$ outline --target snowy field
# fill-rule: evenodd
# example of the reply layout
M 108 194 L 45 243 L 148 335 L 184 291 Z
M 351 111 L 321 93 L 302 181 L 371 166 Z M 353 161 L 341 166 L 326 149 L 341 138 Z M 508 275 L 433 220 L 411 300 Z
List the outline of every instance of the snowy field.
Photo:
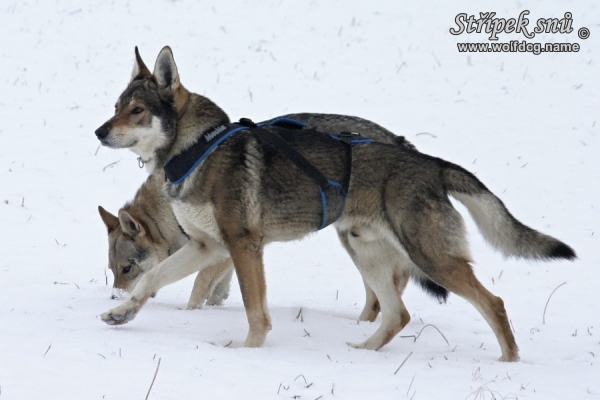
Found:
M 477 2 L 428 2 L 306 1 L 300 2 L 266 1 L 11 1 L 0 3 L 0 246 L 0 399 L 143 399 L 157 373 L 148 399 L 600 399 L 600 306 L 596 294 L 600 285 L 600 9 L 597 1 L 515 1 L 490 9 Z M 413 320 L 390 344 L 376 352 L 349 348 L 345 343 L 362 341 L 374 332 L 379 323 L 356 323 L 365 298 L 361 279 L 331 227 L 300 242 L 270 245 L 266 251 L 268 295 L 273 325 L 263 349 L 242 348 L 248 326 L 236 280 L 225 306 L 185 311 L 193 277 L 163 289 L 130 324 L 116 328 L 102 324 L 98 315 L 120 303 L 110 299 L 112 274 L 108 269 L 106 231 L 96 209 L 99 204 L 115 214 L 147 177 L 131 151 L 100 148 L 93 131 L 112 115 L 114 103 L 129 80 L 136 44 L 150 67 L 161 47 L 171 45 L 184 86 L 214 100 L 235 120 L 246 116 L 258 121 L 286 113 L 307 111 L 356 115 L 372 120 L 411 140 L 420 151 L 457 163 L 475 173 L 523 223 L 567 242 L 579 255 L 575 262 L 534 263 L 504 259 L 485 244 L 463 208 L 458 207 L 467 221 L 476 274 L 486 287 L 503 298 L 522 354 L 520 363 L 499 363 L 500 350 L 490 328 L 471 305 L 454 295 L 442 306 L 410 283 L 403 297 Z M 495 11 L 498 17 L 517 18 L 523 10 L 530 10 L 530 31 L 538 18 L 560 18 L 571 12 L 573 33 L 541 33 L 529 42 L 579 43 L 579 53 L 458 53 L 456 42 L 488 42 L 488 33 L 451 35 L 456 14 Z M 500 33 L 500 42 L 526 39 L 520 33 Z M 577 36 L 581 26 L 592 32 L 586 41 Z

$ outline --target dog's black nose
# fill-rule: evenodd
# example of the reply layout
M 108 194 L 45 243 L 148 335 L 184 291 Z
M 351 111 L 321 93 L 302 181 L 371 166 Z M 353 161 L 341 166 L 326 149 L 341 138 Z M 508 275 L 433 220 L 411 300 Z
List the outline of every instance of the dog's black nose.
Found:
M 109 130 L 107 126 L 105 125 L 100 126 L 95 132 L 96 135 L 98 139 L 103 139 L 109 134 Z

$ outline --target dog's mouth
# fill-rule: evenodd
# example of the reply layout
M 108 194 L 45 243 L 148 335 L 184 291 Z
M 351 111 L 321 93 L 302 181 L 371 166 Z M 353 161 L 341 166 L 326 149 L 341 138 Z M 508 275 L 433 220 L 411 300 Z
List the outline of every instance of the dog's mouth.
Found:
M 122 146 L 109 138 L 105 139 L 100 139 L 101 145 L 110 148 L 115 148 L 113 149 L 122 148 L 126 146 Z
M 106 123 L 98 128 L 95 132 L 96 136 L 103 146 L 114 148 L 128 148 L 132 147 L 136 145 L 138 141 L 137 138 L 130 143 L 126 143 L 121 137 L 117 137 L 110 124 Z
M 116 300 L 122 300 L 126 299 L 127 295 L 128 294 L 126 290 L 118 288 L 113 288 L 111 296 L 111 299 Z
M 120 140 L 119 140 L 112 135 L 108 135 L 108 136 L 102 138 L 98 138 L 99 140 L 103 146 L 116 149 L 121 148 L 131 148 L 135 147 L 138 143 L 138 140 L 136 139 L 129 143 L 126 143 Z
M 104 146 L 112 148 L 116 147 L 111 143 L 112 142 L 108 139 L 99 139 L 99 142 L 100 140 L 102 146 Z

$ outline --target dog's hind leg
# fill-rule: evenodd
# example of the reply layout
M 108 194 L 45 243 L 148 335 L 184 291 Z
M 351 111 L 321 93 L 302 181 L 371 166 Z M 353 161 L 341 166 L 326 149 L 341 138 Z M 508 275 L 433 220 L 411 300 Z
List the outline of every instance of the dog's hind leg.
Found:
M 369 285 L 366 282 L 363 277 L 363 282 L 365 289 L 365 304 L 359 317 L 359 321 L 365 321 L 374 322 L 380 311 L 380 305 L 376 295 Z M 350 256 L 352 257 L 353 251 L 349 244 L 348 237 L 349 232 L 340 230 L 336 227 L 337 234 L 343 246 Z M 358 235 L 356 227 L 354 230 L 350 230 L 350 235 Z
M 249 325 L 249 331 L 245 343 L 245 347 L 261 347 L 265 340 L 268 332 L 271 328 L 271 322 L 267 306 L 266 293 L 266 285 L 264 273 L 263 258 L 263 245 L 260 239 L 257 239 L 248 234 L 241 237 L 236 237 L 232 240 L 228 242 L 230 253 L 233 260 L 240 287 Z
M 233 269 L 232 259 L 228 258 L 220 263 L 210 266 L 200 271 L 195 279 L 194 284 L 187 308 L 190 309 L 201 309 L 205 301 L 208 297 L 207 305 L 221 305 L 223 301 L 229 294 L 229 285 L 231 280 Z
M 414 200 L 418 206 L 411 209 L 409 219 L 406 210 L 396 209 L 395 203 L 391 201 L 387 204 L 387 209 L 395 228 L 396 234 L 412 260 L 425 275 L 437 284 L 469 301 L 481 314 L 491 327 L 499 343 L 502 353 L 501 361 L 515 361 L 519 359 L 517 347 L 502 299 L 493 295 L 477 280 L 469 263 L 470 259 L 464 223 L 460 215 L 446 198 L 430 196 Z
M 230 286 L 234 270 L 233 263 L 230 259 L 230 267 L 225 273 L 218 281 L 212 290 L 211 293 L 206 302 L 207 305 L 212 306 L 219 306 L 223 305 L 224 300 L 228 298 L 230 290 Z
M 190 241 L 179 250 L 142 276 L 129 297 L 119 306 L 101 315 L 101 320 L 110 325 L 118 325 L 126 323 L 132 320 L 150 297 L 154 297 L 160 288 L 182 279 L 195 272 L 224 260 L 228 255 L 227 250 L 210 238 L 205 242 Z
M 429 274 L 434 281 L 452 292 L 464 298 L 474 306 L 481 314 L 492 329 L 499 343 L 502 353 L 499 361 L 519 361 L 518 347 L 511 329 L 505 308 L 503 300 L 489 292 L 478 280 L 475 276 L 469 263 L 463 260 L 455 259 L 436 269 L 444 271 L 442 273 L 434 272 Z
M 364 307 L 362 311 L 359 316 L 359 321 L 366 321 L 373 322 L 377 317 L 381 309 L 379 301 L 375 293 L 363 278 L 363 282 L 365 289 L 365 296 L 366 298 Z
M 340 235 L 345 246 L 350 249 L 349 252 L 361 274 L 365 283 L 365 287 L 371 288 L 381 308 L 382 317 L 380 326 L 375 333 L 364 342 L 359 344 L 353 344 L 349 343 L 352 347 L 376 350 L 388 343 L 410 320 L 410 316 L 401 298 L 402 293 L 408 281 L 409 275 L 403 268 L 399 267 L 403 255 L 390 242 L 383 238 L 375 238 L 371 237 L 366 240 L 353 229 L 344 236 Z

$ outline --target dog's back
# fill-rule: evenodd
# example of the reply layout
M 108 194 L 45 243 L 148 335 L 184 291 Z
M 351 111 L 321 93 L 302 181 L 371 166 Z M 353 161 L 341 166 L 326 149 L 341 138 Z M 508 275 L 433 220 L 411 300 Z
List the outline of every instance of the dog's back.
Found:
M 399 136 L 380 125 L 376 123 L 366 119 L 354 116 L 334 114 L 310 113 L 298 113 L 285 115 L 284 117 L 299 121 L 305 123 L 308 127 L 313 127 L 320 131 L 336 134 L 345 131 L 357 133 L 364 137 L 369 138 L 381 143 L 392 144 L 401 146 L 407 149 L 416 150 L 415 146 L 403 136 Z

